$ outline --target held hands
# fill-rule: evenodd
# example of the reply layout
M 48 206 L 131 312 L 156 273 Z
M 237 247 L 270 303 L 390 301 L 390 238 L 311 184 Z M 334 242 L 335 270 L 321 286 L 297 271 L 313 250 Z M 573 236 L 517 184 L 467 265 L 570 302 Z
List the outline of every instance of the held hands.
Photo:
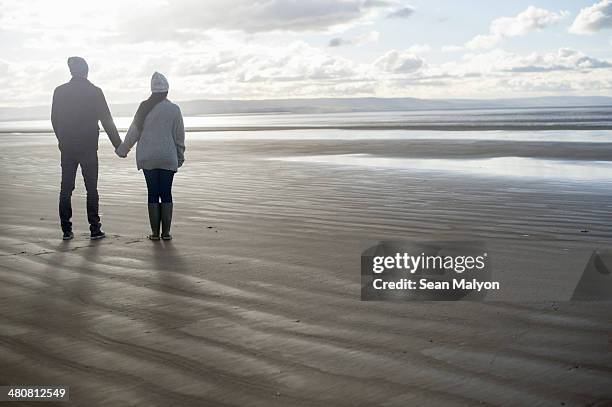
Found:
M 129 150 L 126 146 L 125 143 L 121 143 L 115 150 L 116 154 L 121 158 L 126 158 L 129 152 Z

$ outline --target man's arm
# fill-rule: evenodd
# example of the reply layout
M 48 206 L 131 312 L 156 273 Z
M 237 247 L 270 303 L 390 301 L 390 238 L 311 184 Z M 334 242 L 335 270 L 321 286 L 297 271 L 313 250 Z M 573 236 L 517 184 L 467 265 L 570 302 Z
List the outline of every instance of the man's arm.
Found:
M 51 121 L 54 132 L 57 138 L 58 136 L 58 119 L 57 92 L 57 88 L 54 92 L 52 101 L 51 114 Z
M 117 148 L 121 143 L 121 139 L 112 118 L 111 114 L 103 93 L 100 89 L 98 104 L 97 103 L 98 118 L 102 125 L 106 133 L 114 147 Z

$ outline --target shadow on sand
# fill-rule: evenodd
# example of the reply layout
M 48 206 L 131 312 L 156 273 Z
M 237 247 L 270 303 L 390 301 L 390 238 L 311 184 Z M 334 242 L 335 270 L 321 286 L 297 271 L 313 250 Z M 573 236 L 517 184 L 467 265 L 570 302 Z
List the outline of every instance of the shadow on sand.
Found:
M 151 310 L 154 324 L 161 328 L 171 328 L 191 322 L 185 318 L 183 310 L 189 306 L 186 303 L 195 293 L 190 290 L 191 284 L 191 280 L 185 277 L 189 271 L 189 264 L 184 259 L 186 255 L 178 249 L 173 240 L 165 241 L 162 240 L 154 242 L 150 242 L 152 255 L 151 258 L 153 271 L 157 274 L 150 278 L 157 281 L 153 284 L 156 286 L 155 310 Z

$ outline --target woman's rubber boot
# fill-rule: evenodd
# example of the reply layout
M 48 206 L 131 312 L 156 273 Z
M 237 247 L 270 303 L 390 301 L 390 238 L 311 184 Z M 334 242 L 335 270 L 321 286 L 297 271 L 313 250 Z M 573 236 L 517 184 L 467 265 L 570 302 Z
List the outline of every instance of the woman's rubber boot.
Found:
M 147 237 L 151 240 L 159 240 L 160 238 L 161 209 L 160 203 L 149 203 L 148 206 L 148 211 L 149 217 L 152 233 Z
M 170 231 L 172 220 L 173 207 L 173 203 L 161 203 L 161 215 L 162 231 L 161 238 L 164 240 L 171 240 L 172 236 L 170 235 Z

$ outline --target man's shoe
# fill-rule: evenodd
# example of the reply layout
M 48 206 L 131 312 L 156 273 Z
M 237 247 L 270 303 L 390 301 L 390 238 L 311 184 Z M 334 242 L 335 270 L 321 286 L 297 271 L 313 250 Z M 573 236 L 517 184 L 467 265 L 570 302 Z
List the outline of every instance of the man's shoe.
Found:
M 91 232 L 90 239 L 92 240 L 96 240 L 100 239 L 105 238 L 105 232 L 101 231 L 103 230 L 97 230 L 99 231 Z
M 72 231 L 64 231 L 63 233 L 63 237 L 62 239 L 66 241 L 67 240 L 72 240 L 74 237 L 74 235 Z

